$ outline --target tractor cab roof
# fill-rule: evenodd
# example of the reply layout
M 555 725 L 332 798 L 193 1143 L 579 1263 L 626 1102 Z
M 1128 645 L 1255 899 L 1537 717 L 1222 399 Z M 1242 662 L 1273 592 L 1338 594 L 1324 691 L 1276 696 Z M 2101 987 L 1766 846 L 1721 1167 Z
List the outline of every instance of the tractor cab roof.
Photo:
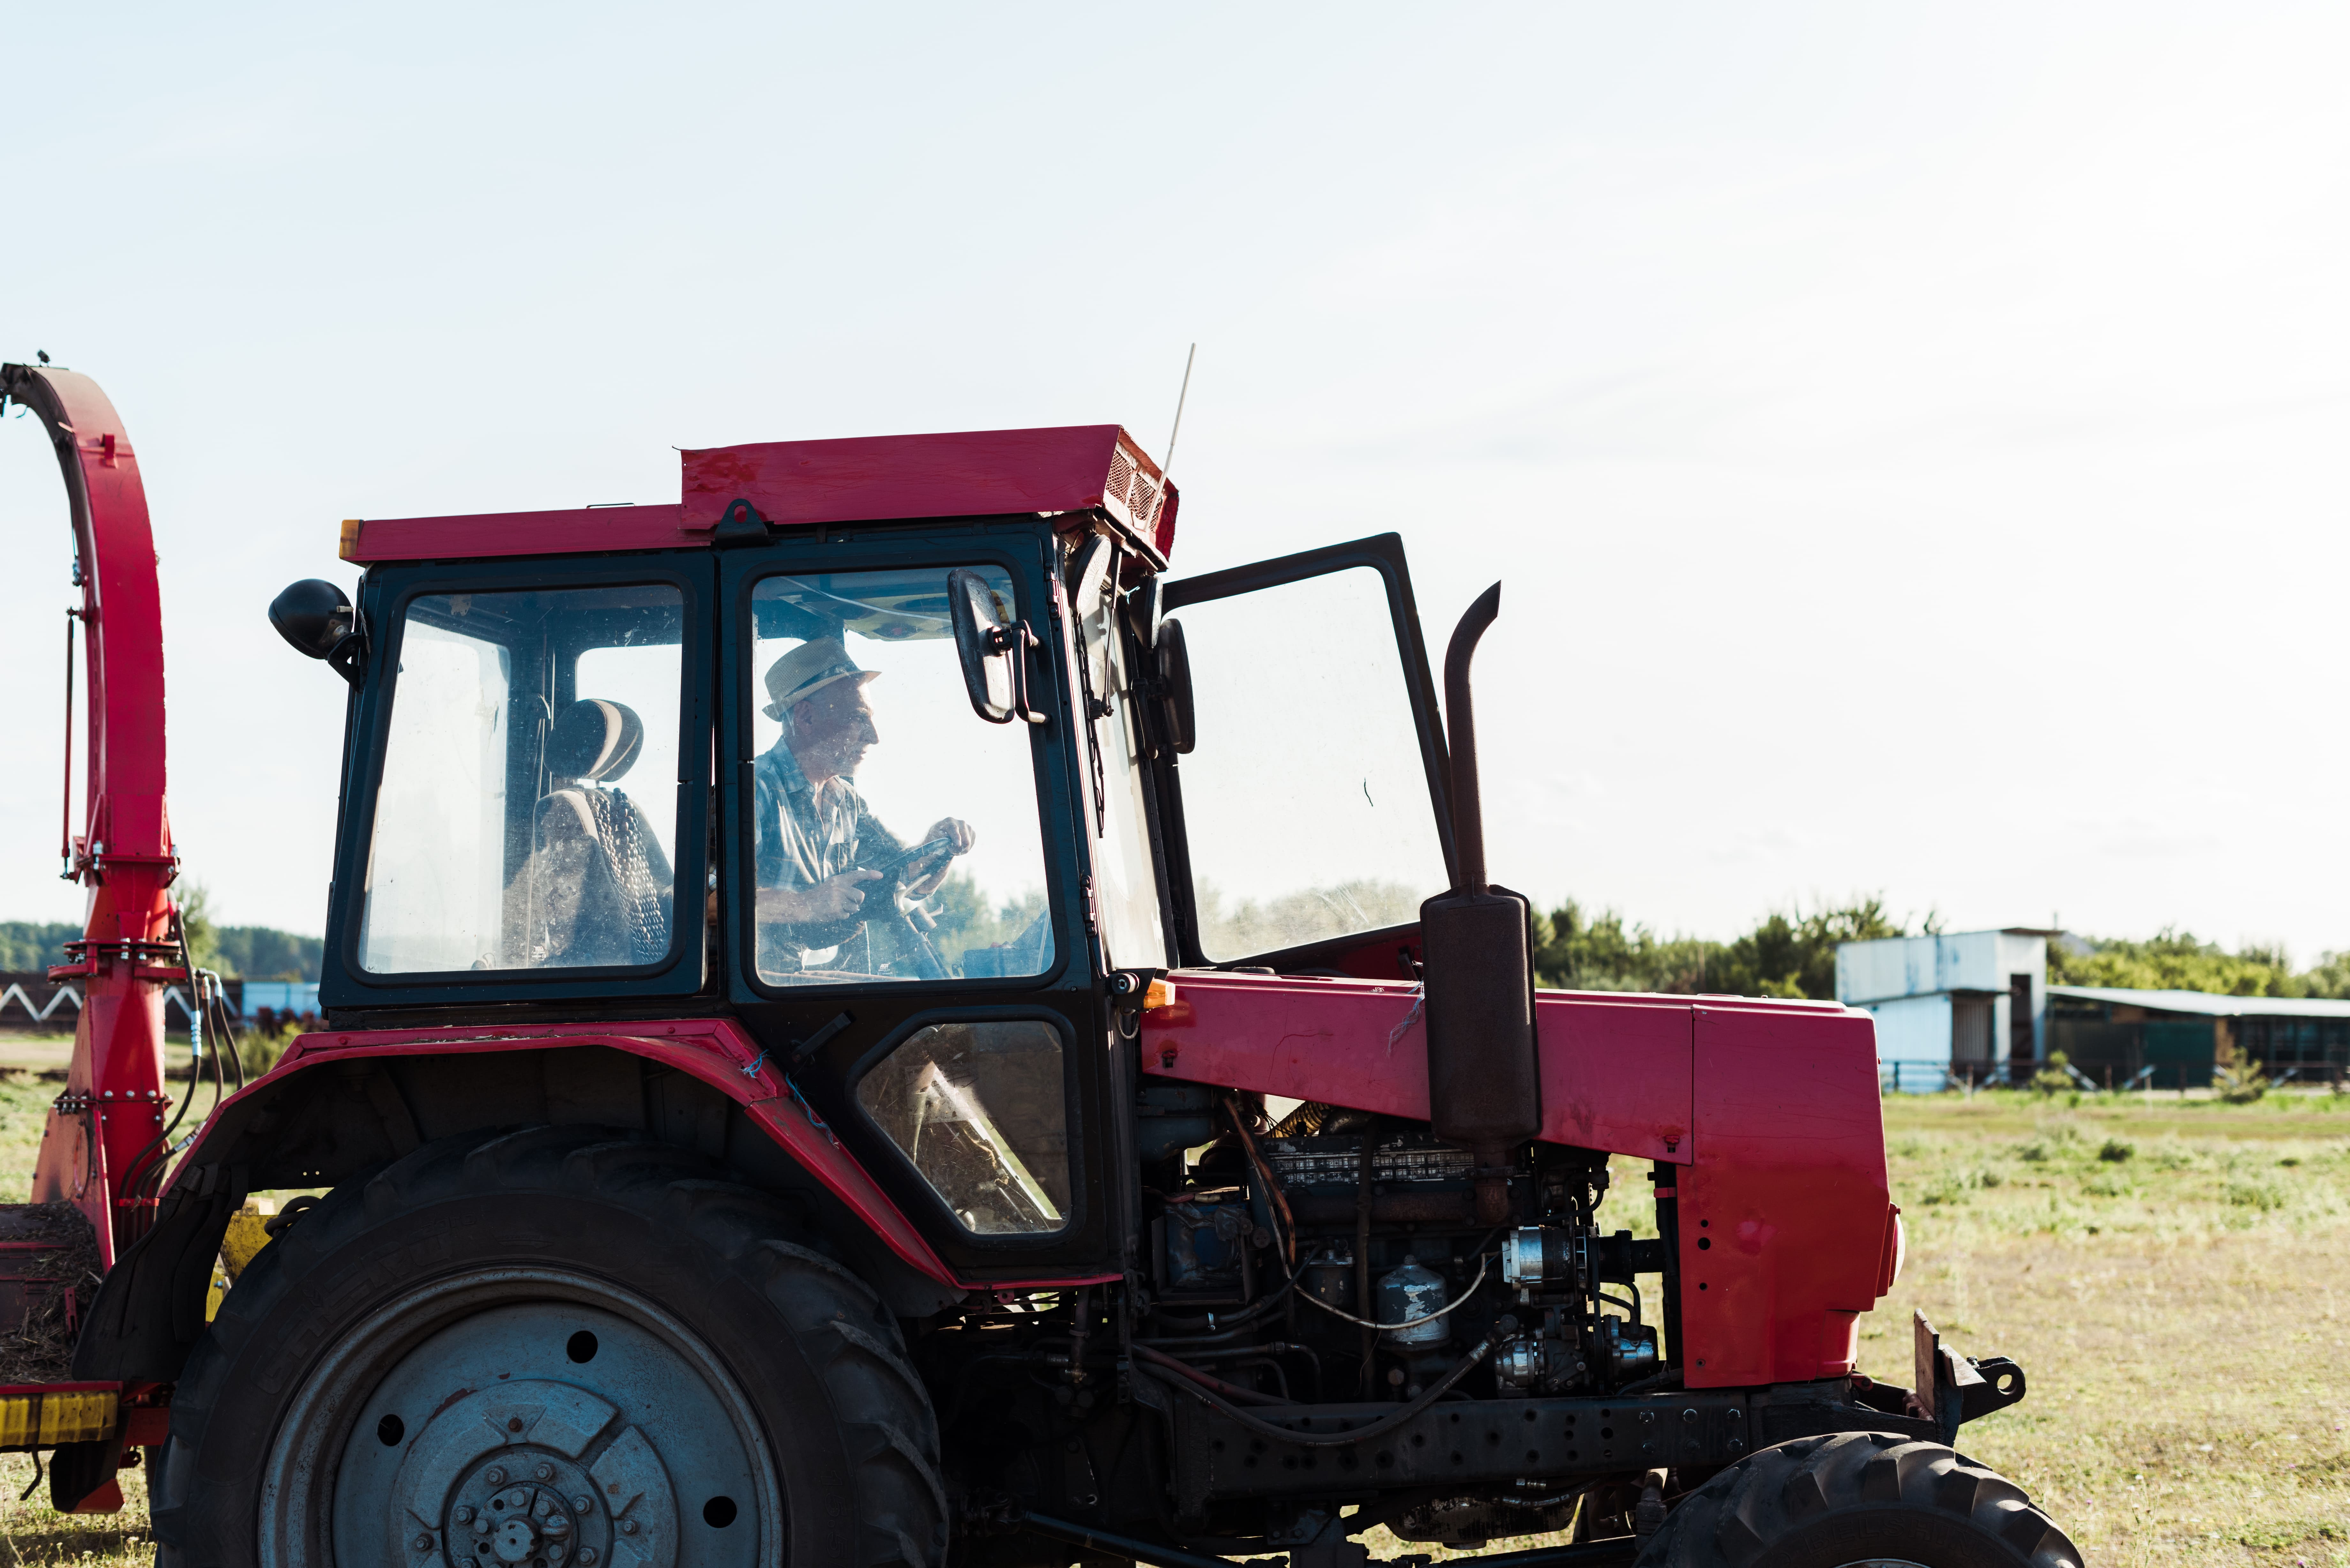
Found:
M 1154 567 L 1163 567 L 1170 550 L 1180 494 L 1155 462 L 1119 425 L 1097 425 L 744 444 L 682 451 L 679 503 L 430 517 L 345 520 L 339 555 L 358 564 L 707 547 L 728 522 L 761 525 L 771 532 L 879 521 L 1029 514 L 1105 519 Z

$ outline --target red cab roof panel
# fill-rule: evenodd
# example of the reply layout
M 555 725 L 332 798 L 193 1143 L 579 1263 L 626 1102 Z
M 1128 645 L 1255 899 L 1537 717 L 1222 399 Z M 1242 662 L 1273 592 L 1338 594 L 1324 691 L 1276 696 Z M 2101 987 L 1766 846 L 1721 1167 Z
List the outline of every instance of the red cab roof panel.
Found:
M 738 501 L 773 527 L 800 527 L 893 519 L 1099 511 L 1164 561 L 1170 548 L 1180 494 L 1135 441 L 1118 425 L 1100 425 L 748 444 L 683 452 L 681 504 L 423 518 L 347 520 L 340 554 L 356 562 L 546 555 L 668 548 L 702 545 Z

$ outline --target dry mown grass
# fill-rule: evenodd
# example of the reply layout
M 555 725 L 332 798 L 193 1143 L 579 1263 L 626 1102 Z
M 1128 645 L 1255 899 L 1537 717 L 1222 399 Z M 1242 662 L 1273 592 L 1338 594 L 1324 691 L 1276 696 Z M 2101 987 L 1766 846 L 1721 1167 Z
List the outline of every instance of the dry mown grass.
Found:
M 2013 1355 L 2033 1379 L 2026 1402 L 1963 1432 L 1969 1452 L 2026 1485 L 2100 1564 L 2350 1563 L 2350 1390 L 2341 1372 L 2350 1307 L 2350 1105 L 2331 1096 L 2279 1096 L 2253 1107 L 2121 1096 L 2058 1103 L 2005 1095 L 1887 1102 L 1893 1182 L 1910 1227 L 1911 1259 L 1891 1299 L 1864 1327 L 1863 1369 L 1907 1382 L 1906 1309 L 1920 1305 L 1961 1349 Z
M 1863 1324 L 1863 1369 L 1893 1381 L 1908 1382 L 1908 1313 L 1922 1306 L 1960 1350 L 2014 1356 L 2032 1377 L 2027 1401 L 1965 1430 L 1967 1451 L 2027 1486 L 2103 1568 L 2242 1563 L 2350 1568 L 2350 1387 L 2341 1371 L 2350 1330 L 2350 1100 L 2283 1095 L 2254 1106 L 2133 1096 L 2058 1099 L 1989 1095 L 1888 1100 L 1886 1110 L 1893 1185 L 1909 1227 L 1909 1261 L 1891 1296 Z M 23 1455 L 0 1457 L 0 1563 L 126 1568 L 150 1560 L 143 1487 L 126 1475 L 127 1509 L 110 1519 L 70 1519 L 14 1496 L 32 1476 Z M 22 1200 L 52 1084 L 0 1076 L 0 1195 Z M 1607 1222 L 1643 1230 L 1643 1170 L 1621 1161 Z M 1419 1550 L 1378 1532 L 1368 1538 L 1380 1556 Z

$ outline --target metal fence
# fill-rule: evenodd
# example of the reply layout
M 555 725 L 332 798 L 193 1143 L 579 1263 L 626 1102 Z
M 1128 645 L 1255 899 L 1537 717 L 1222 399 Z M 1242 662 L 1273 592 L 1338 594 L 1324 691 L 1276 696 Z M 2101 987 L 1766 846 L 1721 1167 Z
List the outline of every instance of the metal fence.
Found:
M 1998 1064 L 1990 1067 L 1944 1064 L 1934 1062 L 1880 1062 L 1880 1088 L 1883 1093 L 1929 1094 L 1984 1088 L 2024 1086 L 2048 1067 L 2048 1063 Z M 2087 1068 L 2069 1064 L 2062 1070 L 2076 1088 L 2088 1093 L 2210 1088 L 2213 1072 L 2207 1063 L 2145 1063 L 2132 1071 L 2117 1071 L 2110 1063 Z M 2284 1064 L 2271 1069 L 2262 1064 L 2273 1085 L 2340 1085 L 2350 1083 L 2350 1067 L 2341 1063 Z
M 69 981 L 52 981 L 42 971 L 0 971 L 0 1030 L 14 1032 L 65 1032 L 77 1023 L 83 1002 L 82 989 Z M 167 986 L 162 996 L 166 1027 L 185 1027 L 189 1015 L 188 1004 L 180 986 Z M 244 981 L 231 978 L 223 983 L 231 1011 L 242 1017 Z

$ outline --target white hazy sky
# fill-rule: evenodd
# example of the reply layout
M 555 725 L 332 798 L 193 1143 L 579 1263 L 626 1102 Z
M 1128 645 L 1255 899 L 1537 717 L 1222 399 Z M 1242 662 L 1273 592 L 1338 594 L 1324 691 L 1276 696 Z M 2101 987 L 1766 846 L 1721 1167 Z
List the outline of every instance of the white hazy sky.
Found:
M 319 929 L 337 783 L 340 684 L 278 643 L 262 612 L 287 579 L 332 575 L 338 519 L 675 497 L 675 444 L 1119 420 L 1161 446 L 1187 342 L 1201 346 L 1175 473 L 1187 493 L 1177 566 L 1193 571 L 1391 528 L 1407 536 L 1432 641 L 1489 580 L 1509 585 L 1480 670 L 1494 874 L 1548 899 L 1571 894 L 1665 927 L 1726 935 L 1773 906 L 1866 890 L 1962 927 L 2018 922 L 2350 948 L 2343 684 L 2350 353 L 2350 10 L 2130 4 L 1186 7 L 671 5 L 116 6 L 100 26 L 68 7 L 9 17 L 0 355 L 50 354 L 99 378 L 128 419 L 154 509 L 168 622 L 172 814 L 187 864 L 228 920 Z M 0 770 L 0 918 L 78 919 L 78 893 L 55 877 L 65 504 L 34 421 L 0 424 L 0 670 L 11 765 Z

